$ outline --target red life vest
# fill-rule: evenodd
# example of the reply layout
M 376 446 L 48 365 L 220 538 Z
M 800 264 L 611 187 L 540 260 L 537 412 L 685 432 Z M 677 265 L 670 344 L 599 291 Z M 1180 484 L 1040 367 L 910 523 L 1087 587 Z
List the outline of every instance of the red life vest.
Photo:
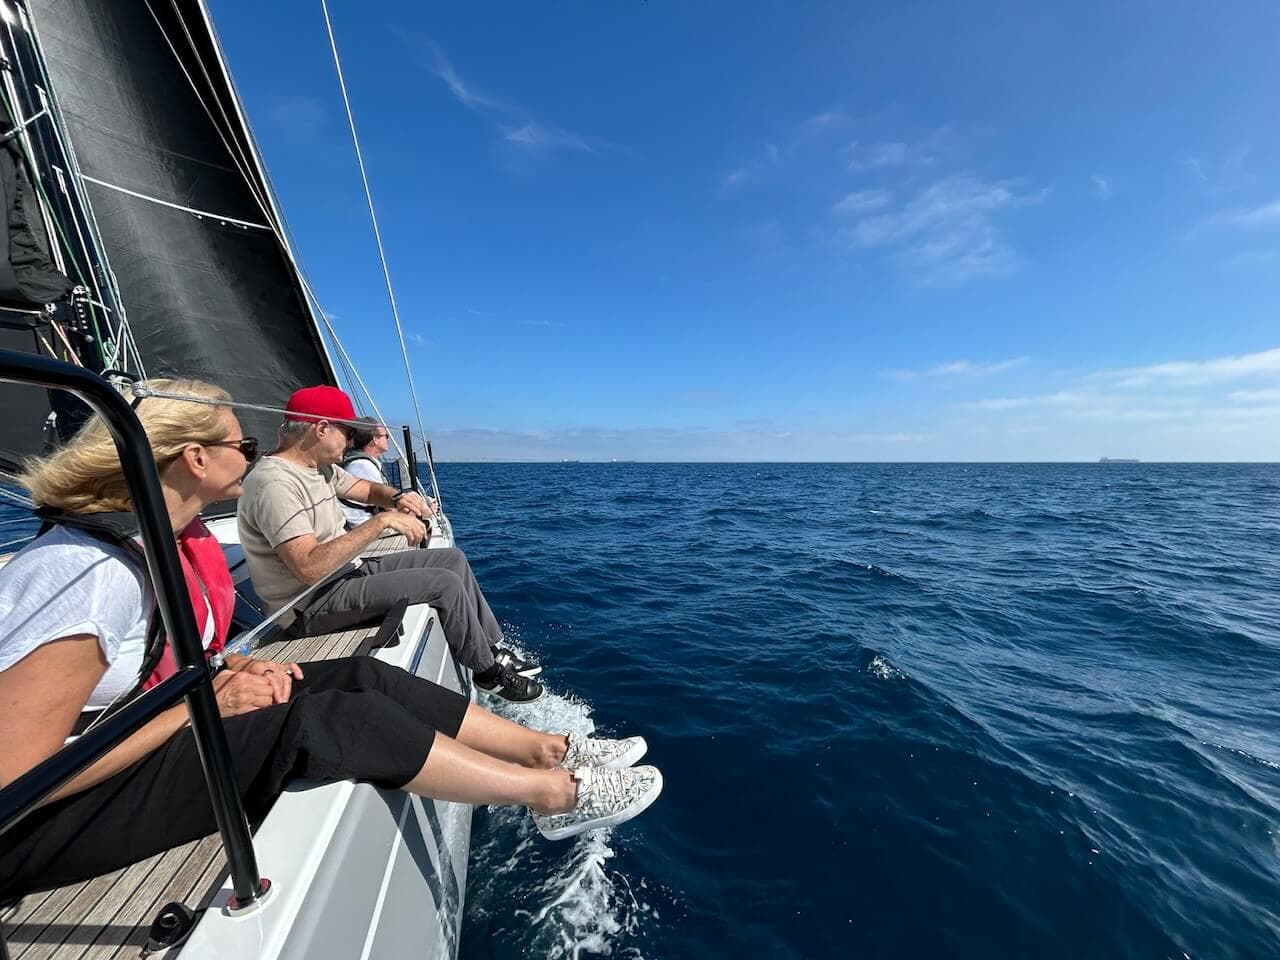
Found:
M 206 658 L 224 649 L 230 627 L 235 603 L 234 585 L 219 542 L 198 517 L 178 535 L 178 551 L 198 632 L 202 638 L 206 634 L 209 617 L 213 617 L 213 635 L 205 650 Z M 149 689 L 176 672 L 176 664 L 171 645 L 166 641 L 160 660 L 148 678 L 143 681 L 142 689 Z

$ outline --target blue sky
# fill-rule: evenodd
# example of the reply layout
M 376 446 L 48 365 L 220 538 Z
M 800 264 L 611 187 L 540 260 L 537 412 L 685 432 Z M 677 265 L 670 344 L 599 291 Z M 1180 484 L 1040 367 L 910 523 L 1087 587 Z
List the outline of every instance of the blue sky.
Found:
M 1280 459 L 1280 56 L 1280 8 L 1270 3 L 870 3 L 588 2 L 452 4 L 333 0 L 331 8 L 428 425 L 440 457 L 839 460 Z M 309 274 L 388 416 L 404 419 L 410 409 L 318 1 L 213 2 L 215 19 Z

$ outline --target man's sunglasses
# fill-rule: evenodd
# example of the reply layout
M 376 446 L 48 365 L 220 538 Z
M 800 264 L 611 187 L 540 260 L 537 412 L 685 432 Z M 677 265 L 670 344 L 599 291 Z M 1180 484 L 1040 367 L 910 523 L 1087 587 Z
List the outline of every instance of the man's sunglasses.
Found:
M 231 440 L 206 443 L 205 446 L 223 446 L 232 447 L 238 450 L 248 463 L 253 463 L 258 455 L 258 439 L 253 437 L 245 437 L 240 440 Z
M 351 442 L 355 432 L 355 428 L 345 423 L 334 421 L 327 421 L 330 425 L 341 432 L 348 442 Z

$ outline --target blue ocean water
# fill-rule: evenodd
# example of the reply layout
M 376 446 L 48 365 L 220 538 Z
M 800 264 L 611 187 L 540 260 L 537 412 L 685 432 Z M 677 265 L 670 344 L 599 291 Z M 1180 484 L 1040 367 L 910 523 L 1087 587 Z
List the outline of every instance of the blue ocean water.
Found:
M 514 641 L 545 659 L 551 698 L 510 713 L 536 724 L 644 734 L 668 784 L 660 801 L 641 818 L 606 835 L 558 845 L 540 841 L 513 810 L 478 810 L 461 950 L 464 959 L 609 955 L 621 957 L 1040 957 L 1263 958 L 1280 956 L 1280 473 L 1276 465 L 860 465 L 444 464 L 438 469 L 446 505 L 488 596 Z
M 559 845 L 539 839 L 520 810 L 477 810 L 461 951 L 462 960 L 559 957 L 1014 957 L 1273 958 L 1280 950 L 1280 465 L 873 465 L 441 464 L 445 507 L 511 640 L 544 659 L 551 696 L 507 714 L 543 728 L 644 734 L 668 785 L 654 808 L 620 829 Z M 31 534 L 34 524 L 0 504 L 0 547 Z

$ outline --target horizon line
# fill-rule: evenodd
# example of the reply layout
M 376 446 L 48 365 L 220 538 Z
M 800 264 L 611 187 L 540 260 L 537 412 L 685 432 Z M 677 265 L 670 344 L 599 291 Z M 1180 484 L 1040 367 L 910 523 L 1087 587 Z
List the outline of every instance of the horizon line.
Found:
M 713 464 L 734 465 L 747 464 L 780 465 L 798 464 L 809 465 L 943 465 L 1085 465 L 1134 466 L 1157 465 L 1280 465 L 1280 460 L 1199 460 L 1139 459 L 1135 462 L 1096 459 L 1028 460 L 829 460 L 736 460 L 704 459 L 574 458 L 442 458 L 437 457 L 434 463 L 487 464 L 536 464 L 559 465 L 591 464 L 612 465 L 645 464 Z

